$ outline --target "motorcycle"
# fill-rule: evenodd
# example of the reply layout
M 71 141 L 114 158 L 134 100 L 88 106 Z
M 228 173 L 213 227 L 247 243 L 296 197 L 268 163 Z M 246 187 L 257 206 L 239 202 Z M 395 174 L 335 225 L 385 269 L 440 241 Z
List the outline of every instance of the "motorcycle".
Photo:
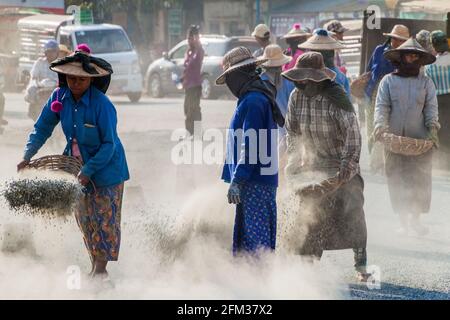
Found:
M 33 87 L 29 86 L 25 99 L 28 103 L 28 117 L 32 119 L 35 122 L 38 118 L 43 108 L 47 102 L 49 98 L 57 86 L 57 82 L 51 79 L 45 79 L 34 84 L 38 86 Z M 61 128 L 61 124 L 58 124 L 48 141 L 48 146 L 58 152 L 64 147 L 66 143 L 64 135 Z
M 34 121 L 36 121 L 41 112 L 43 107 L 56 87 L 57 85 L 56 81 L 49 79 L 44 79 L 44 80 L 37 82 L 37 87 L 35 87 L 27 93 L 25 99 L 28 103 L 28 116 Z

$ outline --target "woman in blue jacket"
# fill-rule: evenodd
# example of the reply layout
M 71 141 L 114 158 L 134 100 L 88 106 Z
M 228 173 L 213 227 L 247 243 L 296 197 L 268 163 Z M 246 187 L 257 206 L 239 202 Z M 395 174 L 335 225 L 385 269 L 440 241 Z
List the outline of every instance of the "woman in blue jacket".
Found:
M 276 224 L 277 219 L 276 202 L 276 191 L 278 184 L 278 127 L 284 127 L 284 119 L 276 101 L 275 87 L 262 80 L 256 71 L 257 66 L 267 61 L 267 59 L 255 59 L 246 47 L 237 47 L 228 52 L 223 59 L 224 72 L 216 80 L 217 85 L 227 85 L 233 95 L 239 99 L 229 127 L 226 152 L 226 159 L 222 173 L 222 179 L 230 185 L 227 196 L 229 203 L 236 204 L 236 213 L 233 240 L 233 253 L 254 253 L 260 249 L 274 250 L 276 245 Z
M 59 77 L 59 86 L 53 93 L 44 107 L 29 137 L 25 150 L 23 159 L 18 165 L 18 170 L 23 169 L 51 135 L 56 125 L 60 122 L 67 141 L 67 145 L 64 154 L 79 158 L 83 164 L 77 177 L 80 184 L 87 187 L 86 192 L 80 203 L 76 216 L 77 222 L 83 234 L 85 244 L 92 262 L 92 268 L 91 275 L 106 278 L 107 274 L 106 268 L 108 261 L 118 261 L 121 236 L 120 226 L 122 197 L 125 181 L 129 179 L 129 174 L 124 149 L 117 133 L 117 114 L 114 106 L 105 94 L 110 82 L 111 66 L 104 60 L 90 56 L 80 51 L 75 54 L 51 63 L 51 70 L 57 72 Z

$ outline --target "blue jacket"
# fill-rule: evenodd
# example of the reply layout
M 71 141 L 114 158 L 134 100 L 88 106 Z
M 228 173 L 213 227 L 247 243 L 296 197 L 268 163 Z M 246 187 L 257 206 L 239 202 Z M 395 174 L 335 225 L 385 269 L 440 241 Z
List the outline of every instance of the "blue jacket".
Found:
M 288 103 L 289 99 L 291 93 L 295 87 L 294 83 L 283 77 L 282 76 L 281 81 L 282 81 L 280 86 L 277 90 L 276 101 L 281 112 L 284 118 L 285 117 L 286 117 L 288 107 Z M 286 131 L 285 127 L 279 127 L 280 137 L 281 138 L 286 135 Z M 267 76 L 268 75 L 264 73 L 260 75 L 262 80 L 270 82 L 270 78 Z
M 372 95 L 375 87 L 379 80 L 381 80 L 383 76 L 394 71 L 395 69 L 391 62 L 383 57 L 383 53 L 388 50 L 391 49 L 390 45 L 387 44 L 383 45 L 378 45 L 375 49 L 369 61 L 367 66 L 366 71 L 371 71 L 372 73 L 371 79 L 369 81 L 365 90 L 366 95 L 370 98 Z
M 63 154 L 70 155 L 72 139 L 76 137 L 84 164 L 81 170 L 83 174 L 89 177 L 97 187 L 104 187 L 118 184 L 129 179 L 129 174 L 124 149 L 118 136 L 116 128 L 117 124 L 117 114 L 114 106 L 108 98 L 92 85 L 84 94 L 77 104 L 73 98 L 70 90 L 66 87 L 62 87 L 59 92 L 54 91 L 44 107 L 29 137 L 25 150 L 24 159 L 29 160 L 34 156 L 51 135 L 56 125 L 60 122 L 68 144 Z M 58 113 L 51 111 L 51 103 L 56 100 L 57 93 L 63 105 L 62 111 Z
M 336 73 L 336 77 L 334 81 L 342 86 L 347 94 L 348 97 L 351 98 L 350 85 L 348 78 L 346 77 L 344 73 L 343 73 L 335 66 L 332 67 L 328 69 L 330 69 Z
M 276 186 L 278 185 L 278 132 L 277 125 L 273 119 L 271 108 L 271 104 L 268 97 L 262 93 L 258 92 L 250 91 L 238 100 L 238 104 L 231 121 L 228 133 L 225 164 L 223 169 L 222 178 L 225 182 L 248 183 L 255 183 Z

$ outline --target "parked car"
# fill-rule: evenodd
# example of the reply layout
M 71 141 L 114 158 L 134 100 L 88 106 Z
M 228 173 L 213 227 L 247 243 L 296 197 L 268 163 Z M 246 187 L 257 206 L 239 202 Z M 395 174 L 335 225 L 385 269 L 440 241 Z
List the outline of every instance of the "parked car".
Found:
M 27 84 L 27 73 L 29 73 L 33 64 L 42 53 L 44 43 L 50 39 L 56 39 L 59 43 L 67 46 L 70 50 L 74 50 L 78 44 L 85 43 L 90 47 L 93 55 L 106 60 L 112 65 L 113 71 L 111 82 L 108 93 L 112 95 L 119 94 L 126 94 L 132 102 L 137 102 L 141 98 L 142 90 L 142 77 L 137 53 L 123 28 L 119 25 L 107 24 L 73 24 L 73 16 L 63 15 L 50 15 L 42 14 L 19 19 L 18 25 L 21 35 L 21 48 L 19 64 L 19 77 Z
M 240 46 L 244 46 L 250 49 L 253 53 L 259 46 L 253 37 L 229 37 L 217 35 L 201 35 L 200 40 L 205 52 L 202 69 L 202 99 L 216 99 L 219 95 L 228 93 L 227 88 L 223 86 L 215 86 L 214 82 L 217 76 L 221 74 L 222 70 L 222 60 L 225 53 L 234 48 Z M 188 44 L 187 40 L 183 40 L 174 47 L 167 53 L 163 53 L 163 57 L 150 64 L 147 70 L 145 78 L 145 87 L 149 95 L 153 97 L 162 97 L 167 94 L 181 92 L 180 87 L 175 84 L 174 78 L 181 77 L 184 69 L 184 59 Z

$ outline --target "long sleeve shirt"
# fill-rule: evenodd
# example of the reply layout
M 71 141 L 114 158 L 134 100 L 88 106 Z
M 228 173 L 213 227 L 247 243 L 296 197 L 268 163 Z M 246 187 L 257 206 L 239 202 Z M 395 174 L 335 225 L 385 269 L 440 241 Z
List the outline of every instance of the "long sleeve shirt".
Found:
M 204 55 L 204 51 L 201 45 L 198 45 L 196 48 L 188 50 L 185 56 L 184 67 L 185 67 L 183 77 L 183 88 L 187 89 L 198 86 L 201 86 L 202 82 L 201 71 Z
M 433 126 L 439 129 L 440 127 L 438 120 L 438 107 L 435 87 L 431 79 L 421 73 L 416 77 L 401 77 L 393 74 L 389 74 L 382 79 L 378 89 L 375 108 L 374 122 L 375 128 L 380 127 L 388 127 L 390 132 L 396 135 L 409 137 L 419 139 L 425 139 L 428 135 L 428 128 Z
M 288 107 L 289 98 L 291 93 L 295 87 L 294 82 L 290 81 L 283 77 L 281 77 L 281 82 L 277 88 L 276 101 L 281 112 L 284 118 L 286 115 Z M 261 75 L 262 80 L 271 82 L 273 85 L 273 81 L 266 72 Z M 279 130 L 280 135 L 280 139 L 284 138 L 286 134 L 286 130 L 285 127 L 280 127 Z
M 268 98 L 263 93 L 250 91 L 238 100 L 238 104 L 230 124 L 227 134 L 226 160 L 223 168 L 222 179 L 226 182 L 230 183 L 234 182 L 239 183 L 254 183 L 274 186 L 278 186 L 278 129 L 272 115 L 271 104 Z
M 348 97 L 351 98 L 350 85 L 348 78 L 346 77 L 344 73 L 342 73 L 338 67 L 334 66 L 335 67 L 328 68 L 330 69 L 336 73 L 336 77 L 334 81 L 342 86 L 347 94 Z
M 346 111 L 334 105 L 326 98 L 320 95 L 309 97 L 305 96 L 302 91 L 296 88 L 290 96 L 289 105 L 286 121 L 288 154 L 290 158 L 292 157 L 298 161 L 298 166 L 304 170 L 308 171 L 323 170 L 327 171 L 332 170 L 331 174 L 336 172 L 341 169 L 346 169 L 351 173 L 348 179 L 350 179 L 356 174 L 360 172 L 359 162 L 361 150 L 361 139 L 360 130 L 355 112 Z
M 129 179 L 129 175 L 125 152 L 117 133 L 117 117 L 115 107 L 102 92 L 91 86 L 78 102 L 75 101 L 69 89 L 64 87 L 55 90 L 44 107 L 28 139 L 24 154 L 24 159 L 29 160 L 36 154 L 52 133 L 56 125 L 60 122 L 68 144 L 63 154 L 72 155 L 72 147 L 73 139 L 76 139 L 84 163 L 81 172 L 92 180 L 97 187 L 113 186 Z M 57 95 L 64 108 L 58 113 L 51 111 L 51 102 L 56 101 Z
M 286 49 L 286 53 L 290 56 L 292 56 L 292 60 L 288 63 L 283 66 L 282 68 L 283 72 L 286 71 L 287 71 L 295 67 L 298 57 L 302 55 L 304 52 L 303 50 L 299 49 L 297 49 L 293 54 L 291 48 Z
M 425 66 L 425 74 L 432 79 L 435 85 L 436 89 L 436 94 L 441 95 L 450 94 L 450 52 L 446 52 L 438 55 L 436 59 L 435 63 Z
M 377 84 L 385 75 L 394 71 L 395 69 L 391 62 L 389 60 L 385 59 L 383 55 L 386 51 L 390 49 L 390 45 L 378 45 L 375 49 L 369 61 L 367 66 L 366 71 L 372 71 L 371 79 L 369 81 L 365 90 L 366 95 L 370 98 Z

